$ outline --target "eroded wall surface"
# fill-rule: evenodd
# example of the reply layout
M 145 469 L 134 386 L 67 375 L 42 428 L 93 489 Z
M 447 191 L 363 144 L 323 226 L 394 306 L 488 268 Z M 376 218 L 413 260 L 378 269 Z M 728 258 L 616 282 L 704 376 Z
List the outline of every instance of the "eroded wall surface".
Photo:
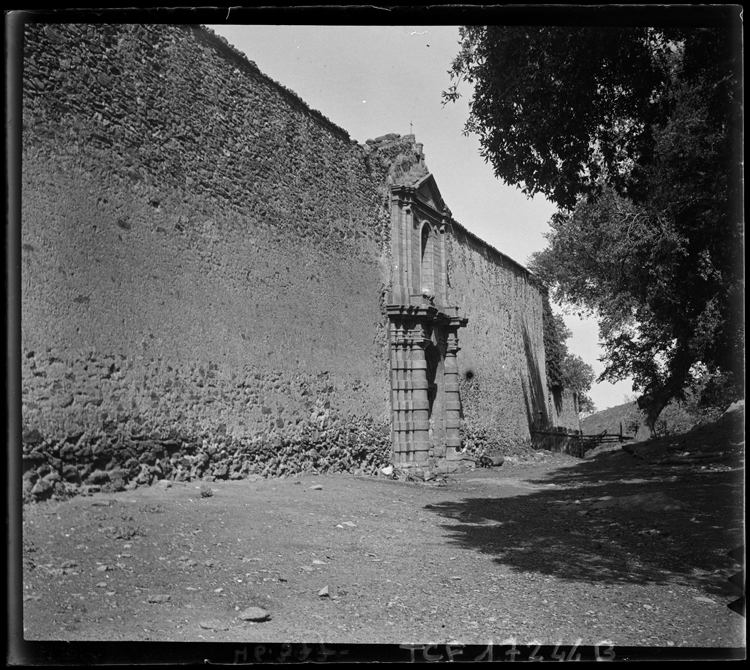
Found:
M 362 147 L 207 31 L 182 26 L 28 25 L 25 31 L 22 247 L 23 422 L 27 464 L 61 458 L 70 468 L 52 467 L 71 482 L 112 480 L 99 470 L 147 481 L 159 476 L 238 476 L 241 470 L 275 474 L 306 468 L 373 468 L 389 458 L 387 334 L 382 298 L 388 279 L 389 219 L 385 161 L 370 160 Z M 89 452 L 99 444 L 99 457 L 92 459 Z M 29 474 L 27 489 L 39 479 Z
M 37 499 L 85 486 L 123 488 L 161 479 L 240 478 L 252 473 L 273 476 L 313 470 L 373 473 L 391 460 L 387 319 L 384 300 L 391 283 L 390 186 L 409 172 L 424 176 L 413 136 L 388 135 L 361 146 L 213 34 L 191 26 L 29 24 L 25 29 L 22 181 L 22 400 L 25 496 Z M 541 294 L 527 271 L 455 224 L 448 246 L 448 299 L 470 322 L 460 333 L 459 360 L 466 435 L 470 446 L 503 448 L 527 437 L 538 413 L 553 424 L 544 375 Z
M 464 414 L 464 434 L 468 449 L 511 452 L 521 444 L 531 442 L 531 429 L 538 425 L 553 425 L 557 417 L 550 409 L 546 379 L 542 323 L 543 307 L 541 288 L 536 279 L 524 268 L 480 240 L 460 225 L 454 224 L 449 246 L 448 287 L 450 302 L 458 307 L 461 315 L 468 318 L 468 325 L 459 332 L 460 351 L 458 355 L 461 397 Z

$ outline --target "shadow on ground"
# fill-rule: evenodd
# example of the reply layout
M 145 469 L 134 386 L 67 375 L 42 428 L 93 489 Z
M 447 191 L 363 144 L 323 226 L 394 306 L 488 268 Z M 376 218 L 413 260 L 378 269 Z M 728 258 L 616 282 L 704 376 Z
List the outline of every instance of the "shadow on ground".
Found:
M 489 479 L 477 493 L 484 496 L 426 506 L 430 511 L 451 520 L 443 525 L 451 543 L 493 556 L 496 563 L 517 572 L 535 572 L 570 581 L 596 583 L 681 583 L 724 594 L 730 593 L 725 572 L 738 569 L 725 553 L 743 543 L 743 469 L 709 469 L 650 466 L 619 450 L 575 465 L 554 470 L 537 480 L 527 479 L 529 489 L 518 488 L 512 497 L 503 497 Z M 594 509 L 595 499 L 606 496 L 619 497 L 659 492 L 688 505 L 684 509 L 653 511 L 619 508 Z

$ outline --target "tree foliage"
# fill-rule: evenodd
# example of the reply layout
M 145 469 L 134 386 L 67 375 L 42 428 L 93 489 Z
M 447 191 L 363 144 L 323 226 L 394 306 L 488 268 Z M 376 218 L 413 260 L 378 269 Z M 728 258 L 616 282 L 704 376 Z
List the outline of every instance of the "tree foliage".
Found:
M 554 314 L 548 297 L 545 293 L 544 297 L 543 328 L 543 334 L 545 354 L 545 362 L 547 382 L 550 387 L 564 387 L 563 368 L 563 362 L 567 353 L 567 347 L 565 342 L 571 335 L 561 315 Z
M 585 363 L 581 357 L 568 352 L 563 361 L 563 374 L 564 386 L 568 389 L 580 394 L 589 391 L 596 377 L 594 370 L 589 364 Z
M 459 86 L 463 80 L 475 87 L 465 131 L 479 134 L 483 157 L 492 163 L 496 175 L 509 183 L 518 184 L 530 195 L 541 193 L 562 207 L 573 207 L 579 195 L 595 193 L 602 173 L 623 193 L 638 184 L 638 166 L 649 157 L 652 145 L 651 126 L 664 120 L 667 113 L 662 100 L 669 76 L 654 53 L 658 52 L 661 59 L 669 59 L 668 37 L 646 28 L 600 28 L 474 26 L 461 28 L 461 49 L 450 70 L 454 84 L 443 95 L 446 101 L 460 97 Z
M 577 394 L 578 400 L 579 413 L 585 416 L 596 412 L 596 407 L 592 399 L 588 396 L 588 392 L 596 378 L 596 374 L 592 367 L 586 363 L 578 356 L 568 352 L 563 361 L 563 386 Z
M 719 28 L 670 28 L 469 27 L 462 29 L 462 45 L 451 72 L 454 84 L 443 98 L 456 99 L 462 79 L 475 86 L 466 130 L 478 132 L 484 157 L 492 163 L 497 176 L 531 194 L 542 193 L 561 208 L 552 218 L 547 249 L 533 256 L 529 266 L 547 284 L 555 301 L 598 316 L 606 368 L 601 378 L 612 381 L 632 377 L 651 425 L 672 397 L 680 398 L 693 378 L 696 364 L 744 378 L 743 230 L 741 204 L 741 63 L 733 36 Z
M 543 326 L 544 334 L 545 359 L 547 382 L 550 387 L 557 387 L 569 390 L 577 394 L 579 399 L 579 411 L 584 414 L 593 413 L 596 409 L 594 404 L 587 394 L 596 377 L 594 370 L 578 356 L 569 352 L 566 342 L 572 335 L 560 314 L 555 314 L 546 294 L 544 300 Z

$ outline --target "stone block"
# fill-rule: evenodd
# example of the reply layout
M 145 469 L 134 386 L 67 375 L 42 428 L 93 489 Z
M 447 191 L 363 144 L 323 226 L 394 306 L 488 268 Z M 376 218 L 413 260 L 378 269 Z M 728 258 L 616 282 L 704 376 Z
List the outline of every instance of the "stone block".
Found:
M 42 499 L 52 495 L 54 482 L 42 477 L 33 486 L 30 491 L 31 494 L 37 498 Z
M 85 481 L 86 485 L 101 485 L 110 481 L 110 473 L 100 470 L 95 470 L 89 474 Z
M 28 428 L 23 430 L 22 435 L 22 440 L 24 444 L 31 446 L 35 446 L 40 445 L 43 441 L 43 437 L 38 429 L 34 428 L 28 429 Z
M 75 465 L 69 464 L 63 465 L 62 475 L 65 480 L 69 482 L 79 482 L 80 478 L 78 469 Z

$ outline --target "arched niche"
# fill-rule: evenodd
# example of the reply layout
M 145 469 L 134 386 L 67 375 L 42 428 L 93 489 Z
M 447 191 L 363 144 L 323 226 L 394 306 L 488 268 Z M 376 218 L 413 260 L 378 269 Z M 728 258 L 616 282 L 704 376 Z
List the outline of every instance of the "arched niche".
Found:
M 424 221 L 421 226 L 419 238 L 420 248 L 420 267 L 418 293 L 422 295 L 426 295 L 432 298 L 437 298 L 439 291 L 439 284 L 436 280 L 436 276 L 439 272 L 441 259 L 439 254 L 437 234 L 435 227 L 431 225 L 428 221 Z

